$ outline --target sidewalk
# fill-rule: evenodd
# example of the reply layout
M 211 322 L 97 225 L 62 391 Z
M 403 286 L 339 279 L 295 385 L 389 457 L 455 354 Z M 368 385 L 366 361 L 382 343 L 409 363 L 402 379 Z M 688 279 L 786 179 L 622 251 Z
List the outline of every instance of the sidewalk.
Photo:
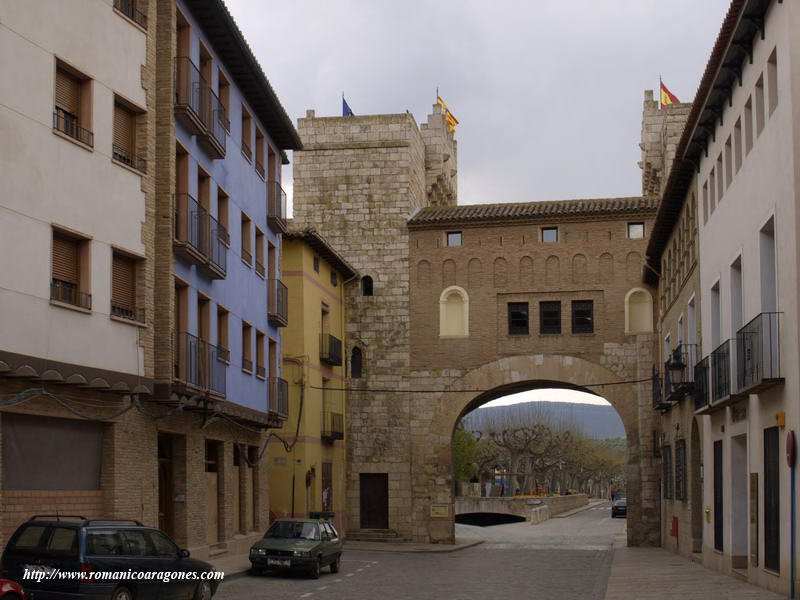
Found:
M 569 517 L 573 515 L 595 507 L 596 506 L 608 502 L 607 500 L 601 499 L 594 499 L 589 501 L 588 505 L 581 506 L 566 512 L 556 515 L 550 518 L 556 519 Z
M 630 548 L 625 546 L 625 537 L 619 536 L 615 539 L 613 561 L 606 592 L 605 600 L 742 600 L 779 600 L 785 597 L 718 572 L 710 570 L 681 556 L 660 548 Z

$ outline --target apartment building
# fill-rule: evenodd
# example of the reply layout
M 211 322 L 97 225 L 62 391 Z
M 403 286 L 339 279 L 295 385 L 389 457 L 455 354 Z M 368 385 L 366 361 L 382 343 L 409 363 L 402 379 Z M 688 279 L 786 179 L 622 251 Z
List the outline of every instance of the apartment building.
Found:
M 740 0 L 732 2 L 709 60 L 677 152 L 659 213 L 673 212 L 672 219 L 692 205 L 697 229 L 699 280 L 684 285 L 681 294 L 699 290 L 700 333 L 694 377 L 694 405 L 702 448 L 702 520 L 693 515 L 693 539 L 700 533 L 702 549 L 692 542 L 707 567 L 738 574 L 751 582 L 784 594 L 790 591 L 792 532 L 790 525 L 790 470 L 785 459 L 787 434 L 797 427 L 798 417 L 797 328 L 797 141 L 800 137 L 794 94 L 798 80 L 800 10 L 793 2 Z M 676 495 L 678 472 L 684 469 L 674 455 L 674 465 L 665 464 L 663 490 Z M 662 285 L 671 286 L 675 257 L 661 255 L 661 264 L 650 265 L 661 272 Z
M 283 337 L 283 365 L 289 384 L 289 416 L 277 437 L 271 440 L 269 469 L 271 510 L 275 517 L 305 517 L 314 512 L 332 513 L 337 528 L 347 531 L 346 499 L 346 456 L 345 447 L 346 417 L 346 373 L 356 381 L 362 379 L 364 367 L 362 349 L 358 344 L 348 345 L 345 328 L 345 287 L 359 275 L 314 228 L 293 229 L 283 239 L 283 274 L 293 312 Z M 361 284 L 362 291 L 371 295 L 372 291 L 364 278 Z

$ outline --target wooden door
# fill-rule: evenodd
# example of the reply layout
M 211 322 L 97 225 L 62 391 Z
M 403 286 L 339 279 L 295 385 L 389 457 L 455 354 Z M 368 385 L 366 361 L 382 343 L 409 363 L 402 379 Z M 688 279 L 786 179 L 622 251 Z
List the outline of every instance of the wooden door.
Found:
M 713 450 L 713 465 L 714 469 L 713 478 L 714 529 L 714 548 L 722 553 L 724 546 L 724 537 L 723 480 L 723 444 L 722 440 L 714 441 Z
M 368 474 L 363 472 L 360 476 L 360 529 L 388 529 L 389 525 L 388 494 L 388 474 L 384 473 Z
M 173 526 L 174 520 L 173 516 L 174 514 L 173 496 L 172 441 L 168 436 L 159 435 L 158 440 L 158 458 L 159 480 L 158 501 L 159 499 L 159 528 L 171 537 L 174 536 Z

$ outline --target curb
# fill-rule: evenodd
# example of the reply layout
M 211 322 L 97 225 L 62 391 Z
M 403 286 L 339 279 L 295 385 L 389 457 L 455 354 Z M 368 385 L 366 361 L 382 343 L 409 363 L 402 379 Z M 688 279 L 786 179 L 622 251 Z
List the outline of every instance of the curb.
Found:
M 439 545 L 431 544 L 427 545 L 411 544 L 390 544 L 382 542 L 345 542 L 345 550 L 360 551 L 394 552 L 415 553 L 452 553 L 483 544 L 485 540 L 476 538 L 451 545 Z
M 595 507 L 608 501 L 605 500 L 601 500 L 586 505 L 551 517 L 551 519 L 566 518 Z

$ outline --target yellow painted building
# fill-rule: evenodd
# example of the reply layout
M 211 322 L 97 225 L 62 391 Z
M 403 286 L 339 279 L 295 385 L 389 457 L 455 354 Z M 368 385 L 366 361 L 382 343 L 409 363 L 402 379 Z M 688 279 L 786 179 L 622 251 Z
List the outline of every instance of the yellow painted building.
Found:
M 314 229 L 292 230 L 283 236 L 282 279 L 288 290 L 289 324 L 283 331 L 283 373 L 289 384 L 289 417 L 269 445 L 270 508 L 273 517 L 306 517 L 310 512 L 327 511 L 335 513 L 335 522 L 339 531 L 346 531 L 346 470 L 345 433 L 346 393 L 338 390 L 345 387 L 346 352 L 345 333 L 345 285 L 358 276 L 355 271 Z

